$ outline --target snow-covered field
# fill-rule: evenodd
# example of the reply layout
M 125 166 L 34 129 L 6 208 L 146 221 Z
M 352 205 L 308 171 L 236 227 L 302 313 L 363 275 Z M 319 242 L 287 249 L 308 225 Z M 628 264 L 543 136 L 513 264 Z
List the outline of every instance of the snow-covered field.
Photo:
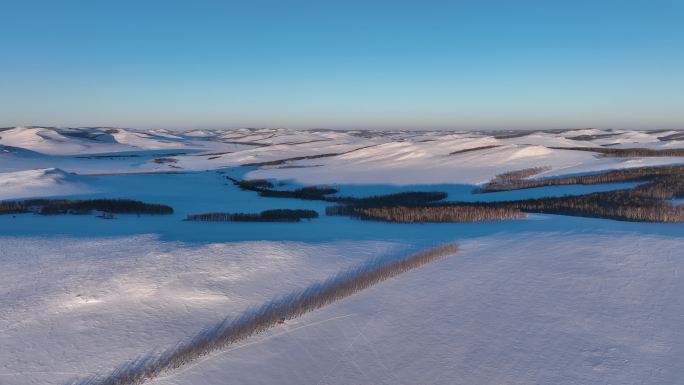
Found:
M 82 129 L 34 128 L 19 127 L 0 131 L 0 173 L 41 168 L 59 168 L 65 171 L 83 174 L 210 170 L 247 164 L 299 158 L 279 164 L 263 167 L 250 173 L 249 178 L 293 179 L 304 184 L 331 183 L 358 184 L 429 184 L 442 183 L 475 184 L 483 183 L 499 173 L 531 167 L 546 166 L 552 168 L 543 175 L 553 175 L 649 165 L 679 163 L 681 159 L 670 157 L 638 158 L 605 158 L 590 152 L 555 149 L 550 147 L 652 148 L 657 149 L 680 148 L 684 146 L 684 135 L 677 131 L 639 132 L 634 131 L 586 129 L 557 132 L 448 132 L 296 131 L 270 129 L 210 130 L 179 132 L 164 130 L 145 131 L 103 128 Z
M 683 374 L 684 334 L 680 326 L 684 320 L 682 238 L 607 232 L 591 235 L 574 235 L 570 233 L 534 233 L 485 237 L 462 242 L 462 253 L 372 288 L 366 292 L 276 328 L 218 354 L 212 355 L 155 381 L 162 384 L 255 384 L 676 384 Z M 159 241 L 153 235 L 121 238 L 63 238 L 1 237 L 0 274 L 2 306 L 0 312 L 0 384 L 60 384 L 73 377 L 106 372 L 119 363 L 155 348 L 164 348 L 223 317 L 232 316 L 275 295 L 301 287 L 369 257 L 400 251 L 405 245 L 386 242 L 339 242 L 312 244 L 289 242 L 244 242 L 197 245 Z
M 165 384 L 678 384 L 684 374 L 684 282 L 678 274 L 684 266 L 684 225 L 637 223 L 536 214 L 522 220 L 465 224 L 393 224 L 324 216 L 326 202 L 265 198 L 237 189 L 224 177 L 267 178 L 284 183 L 283 188 L 322 183 L 336 185 L 341 194 L 361 196 L 413 190 L 446 191 L 453 200 L 499 200 L 581 193 L 628 187 L 634 184 L 550 187 L 473 196 L 472 187 L 504 172 L 546 165 L 545 176 L 649 165 L 684 163 L 677 157 L 606 158 L 591 152 L 557 149 L 550 147 L 684 148 L 684 135 L 676 131 L 574 130 L 559 132 L 413 132 L 248 130 L 147 131 L 115 128 L 20 128 L 0 129 L 0 201 L 33 197 L 128 198 L 171 205 L 176 213 L 168 216 L 118 216 L 114 221 L 85 216 L 0 215 L 0 385 L 62 384 L 73 378 L 106 373 L 127 360 L 171 346 L 207 326 L 377 256 L 398 256 L 444 242 L 460 242 L 461 253 L 405 274 L 198 361 L 153 381 Z M 254 212 L 273 208 L 304 208 L 318 211 L 322 217 L 303 223 L 202 223 L 181 221 L 188 214 L 204 212 Z

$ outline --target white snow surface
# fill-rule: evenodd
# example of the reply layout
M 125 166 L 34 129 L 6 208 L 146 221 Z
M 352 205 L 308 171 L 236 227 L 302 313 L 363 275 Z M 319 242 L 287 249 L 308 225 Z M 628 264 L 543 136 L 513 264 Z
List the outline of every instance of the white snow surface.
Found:
M 262 384 L 677 384 L 684 373 L 684 330 L 684 282 L 678 274 L 684 267 L 681 255 L 684 239 L 665 236 L 609 232 L 592 234 L 555 233 L 505 234 L 462 241 L 461 253 L 383 283 L 364 292 L 293 321 L 157 379 L 156 384 L 221 384 L 230 383 Z M 153 349 L 162 349 L 227 316 L 233 316 L 274 296 L 304 286 L 372 256 L 405 252 L 405 244 L 373 241 L 308 244 L 293 242 L 249 242 L 198 244 L 159 241 L 154 235 L 119 238 L 0 237 L 0 347 L 0 384 L 56 384 L 91 373 L 105 373 L 114 366 Z
M 257 211 L 273 208 L 308 208 L 324 213 L 324 202 L 264 198 L 229 184 L 224 175 L 291 180 L 303 184 L 343 184 L 343 190 L 372 194 L 390 185 L 426 185 L 439 183 L 455 197 L 470 195 L 470 184 L 484 183 L 497 174 L 532 167 L 549 167 L 540 177 L 620 168 L 683 163 L 681 157 L 618 158 L 554 147 L 579 147 L 684 149 L 684 133 L 677 131 L 580 130 L 515 132 L 305 131 L 259 129 L 173 131 L 161 129 L 17 127 L 0 130 L 0 200 L 57 196 L 129 198 L 174 206 L 174 216 L 140 217 L 122 215 L 110 222 L 91 216 L 42 216 L 27 214 L 0 217 L 0 324 L 0 385 L 61 384 L 72 378 L 105 373 L 127 360 L 173 345 L 208 326 L 376 256 L 402 255 L 435 241 L 460 241 L 461 253 L 403 275 L 156 379 L 155 384 L 379 384 L 679 384 L 684 373 L 684 291 L 681 224 L 618 223 L 608 220 L 537 215 L 526 221 L 467 224 L 397 225 L 324 216 L 306 223 L 182 223 L 185 214 L 215 211 Z M 215 171 L 169 175 L 164 172 Z M 85 176 L 148 173 L 157 175 Z M 257 163 L 252 168 L 222 169 Z
M 47 197 L 57 195 L 66 195 L 86 192 L 93 190 L 78 175 L 66 173 L 62 170 L 54 168 L 42 169 L 12 172 L 8 173 L 0 173 L 0 199 L 8 199 L 38 197 Z
M 432 184 L 443 183 L 476 184 L 483 183 L 499 173 L 540 166 L 551 167 L 544 176 L 640 166 L 682 163 L 681 157 L 647 157 L 625 158 L 606 157 L 590 152 L 551 148 L 558 147 L 651 148 L 656 149 L 684 148 L 684 135 L 676 131 L 639 131 L 586 129 L 559 131 L 501 132 L 438 131 L 434 132 L 390 131 L 300 131 L 276 129 L 198 130 L 185 132 L 164 130 L 140 130 L 117 128 L 66 128 L 18 127 L 0 132 L 0 172 L 20 171 L 29 169 L 58 167 L 66 171 L 82 174 L 121 173 L 207 170 L 268 162 L 249 174 L 249 178 L 267 178 L 293 180 L 303 184 Z

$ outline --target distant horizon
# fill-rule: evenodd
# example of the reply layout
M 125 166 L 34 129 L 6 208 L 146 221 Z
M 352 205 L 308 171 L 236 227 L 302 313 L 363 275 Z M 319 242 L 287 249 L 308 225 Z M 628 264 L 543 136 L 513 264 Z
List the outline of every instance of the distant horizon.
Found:
M 606 131 L 615 130 L 638 131 L 684 131 L 684 128 L 636 128 L 614 127 L 575 127 L 553 128 L 487 128 L 483 129 L 469 128 L 441 128 L 437 129 L 423 128 L 336 128 L 318 127 L 304 128 L 282 127 L 248 127 L 244 126 L 208 127 L 199 126 L 195 127 L 166 127 L 162 126 L 156 127 L 132 127 L 109 125 L 80 125 L 76 126 L 66 125 L 4 125 L 0 124 L 0 130 L 23 127 L 28 128 L 36 128 L 77 129 L 113 129 L 136 130 L 159 130 L 161 129 L 173 131 L 216 130 L 238 130 L 242 129 L 253 130 L 281 130 L 304 131 L 314 131 L 318 130 L 327 131 L 414 131 L 418 132 L 439 131 L 447 132 L 452 131 L 479 132 L 502 131 L 535 131 L 542 132 L 546 131 L 550 132 L 584 130 L 599 130 Z
M 106 126 L 187 129 L 202 127 L 266 127 L 352 129 L 498 130 L 559 129 L 566 127 L 623 127 L 627 129 L 671 129 L 684 127 L 684 2 L 671 0 L 546 1 L 542 0 L 444 1 L 365 0 L 331 1 L 211 1 L 179 2 L 158 0 L 105 2 L 33 0 L 4 2 L 0 38 L 4 60 L 0 61 L 0 122 L 6 125 Z

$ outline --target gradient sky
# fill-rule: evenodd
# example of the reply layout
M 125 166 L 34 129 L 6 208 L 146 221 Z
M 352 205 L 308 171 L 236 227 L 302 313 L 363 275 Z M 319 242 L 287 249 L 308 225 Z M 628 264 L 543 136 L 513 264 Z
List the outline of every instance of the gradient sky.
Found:
M 220 127 L 495 129 L 593 127 L 610 128 L 684 128 L 684 0 L 585 0 L 359 1 L 260 1 L 138 1 L 0 0 L 0 126 L 31 125 L 157 127 L 179 128 Z

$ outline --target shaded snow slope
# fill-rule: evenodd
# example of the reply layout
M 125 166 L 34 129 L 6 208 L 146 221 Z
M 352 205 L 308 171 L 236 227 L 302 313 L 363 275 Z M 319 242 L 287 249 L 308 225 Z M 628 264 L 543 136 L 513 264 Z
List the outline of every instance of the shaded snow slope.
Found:
M 0 171 L 19 171 L 34 168 L 58 167 L 70 172 L 83 173 L 117 173 L 207 170 L 251 164 L 261 165 L 249 177 L 256 178 L 292 179 L 304 184 L 358 183 L 414 184 L 419 183 L 483 183 L 499 173 L 533 167 L 547 166 L 551 169 L 543 175 L 586 172 L 616 168 L 679 163 L 684 163 L 682 157 L 645 157 L 623 158 L 606 157 L 592 152 L 561 149 L 573 147 L 626 148 L 642 147 L 656 149 L 684 148 L 684 133 L 676 131 L 642 131 L 588 129 L 557 131 L 466 132 L 359 131 L 256 129 L 174 131 L 160 129 L 148 131 L 118 128 L 66 128 L 18 127 L 0 132 L 0 144 L 6 153 L 0 152 L 0 159 L 8 158 L 12 161 L 0 163 Z M 14 153 L 7 155 L 8 149 L 14 149 Z
M 10 199 L 36 197 L 46 197 L 58 195 L 62 195 L 77 194 L 92 191 L 82 178 L 74 174 L 67 173 L 62 170 L 54 168 L 50 168 L 4 173 L 0 173 L 0 199 Z

